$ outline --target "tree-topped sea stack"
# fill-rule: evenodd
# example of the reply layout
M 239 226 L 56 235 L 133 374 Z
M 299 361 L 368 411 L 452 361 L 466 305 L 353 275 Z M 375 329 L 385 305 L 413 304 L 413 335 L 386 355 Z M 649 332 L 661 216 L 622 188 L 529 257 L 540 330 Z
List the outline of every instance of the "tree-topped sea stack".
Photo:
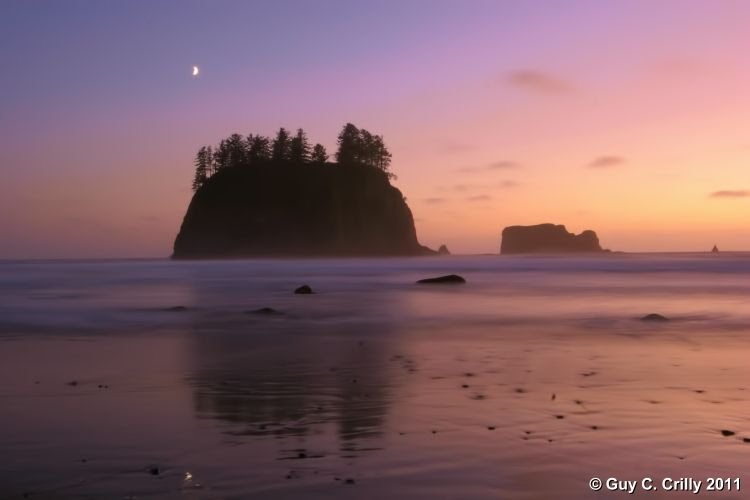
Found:
M 302 129 L 292 136 L 282 127 L 273 141 L 263 136 L 234 134 L 214 148 L 204 147 L 197 153 L 193 196 L 174 244 L 173 258 L 208 258 L 262 256 L 364 256 L 417 255 L 434 253 L 418 242 L 411 212 L 399 190 L 389 183 L 393 176 L 389 171 L 391 157 L 381 137 L 347 124 L 339 135 L 336 162 L 329 162 L 325 149 L 320 143 L 311 148 Z

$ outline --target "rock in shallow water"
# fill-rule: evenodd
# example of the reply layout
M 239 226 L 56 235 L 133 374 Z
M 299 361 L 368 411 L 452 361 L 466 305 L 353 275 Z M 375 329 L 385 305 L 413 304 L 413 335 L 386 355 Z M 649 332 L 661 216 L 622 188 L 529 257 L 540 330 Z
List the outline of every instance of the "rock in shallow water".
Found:
M 662 315 L 655 313 L 651 313 L 641 318 L 642 321 L 655 322 L 665 322 L 670 320 L 666 317 Z
M 313 292 L 310 286 L 308 285 L 302 285 L 294 290 L 295 295 L 296 294 L 312 294 Z
M 423 279 L 416 282 L 419 284 L 462 284 L 467 283 L 465 279 L 458 275 L 453 274 L 432 278 Z
M 250 311 L 246 311 L 246 314 L 250 314 L 271 315 L 280 315 L 284 314 L 282 312 L 269 307 L 265 307 Z

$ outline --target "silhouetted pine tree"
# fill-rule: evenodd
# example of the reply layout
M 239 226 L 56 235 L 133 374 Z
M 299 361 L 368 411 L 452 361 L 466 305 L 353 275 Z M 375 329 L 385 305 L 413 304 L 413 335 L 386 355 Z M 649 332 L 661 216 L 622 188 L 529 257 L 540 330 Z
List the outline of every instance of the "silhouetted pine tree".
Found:
M 227 141 L 223 138 L 214 150 L 213 154 L 214 168 L 215 172 L 218 172 L 224 168 L 229 167 L 229 149 L 227 145 Z
M 306 134 L 303 129 L 299 128 L 295 136 L 290 141 L 290 151 L 289 149 L 290 160 L 295 163 L 308 163 L 310 160 L 310 154 L 311 154 L 309 142 Z
M 373 139 L 372 147 L 374 158 L 374 166 L 379 169 L 388 172 L 392 158 L 391 154 L 386 147 L 382 136 L 375 135 Z M 393 174 L 389 173 L 389 177 L 395 177 Z
M 273 142 L 272 149 L 272 159 L 275 161 L 282 161 L 290 159 L 290 146 L 291 140 L 288 131 L 282 127 L 277 133 L 276 137 Z
M 352 163 L 359 161 L 360 145 L 360 133 L 358 128 L 351 123 L 347 123 L 343 128 L 338 137 L 338 150 L 335 156 L 337 162 L 341 164 Z
M 196 191 L 204 184 L 208 177 L 208 164 L 209 166 L 208 151 L 204 145 L 198 152 L 194 161 L 194 164 L 196 168 L 192 187 L 193 191 Z
M 254 135 L 250 134 L 247 139 L 248 155 L 248 160 L 251 165 L 261 163 L 270 159 L 271 155 L 270 139 L 261 135 Z
M 227 157 L 227 167 L 240 167 L 249 165 L 248 158 L 248 153 L 245 141 L 241 134 L 234 133 L 225 141 L 225 145 Z
M 312 150 L 311 159 L 311 163 L 323 165 L 328 161 L 329 157 L 325 148 L 322 144 L 316 143 Z

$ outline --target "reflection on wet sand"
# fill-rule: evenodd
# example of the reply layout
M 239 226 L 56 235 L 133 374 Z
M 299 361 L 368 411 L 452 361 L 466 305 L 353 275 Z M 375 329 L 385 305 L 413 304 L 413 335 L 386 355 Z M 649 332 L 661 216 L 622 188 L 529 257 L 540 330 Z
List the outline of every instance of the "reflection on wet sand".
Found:
M 295 450 L 313 446 L 337 436 L 339 453 L 343 458 L 378 449 L 377 438 L 381 435 L 390 404 L 391 388 L 389 353 L 393 346 L 392 336 L 380 326 L 377 338 L 370 337 L 362 327 L 354 328 L 349 324 L 331 324 L 286 317 L 270 320 L 266 318 L 247 318 L 248 329 L 244 333 L 228 332 L 206 335 L 200 319 L 195 326 L 196 332 L 191 341 L 191 363 L 194 368 L 188 379 L 193 392 L 194 407 L 197 417 L 217 420 L 226 424 L 222 429 L 225 434 L 235 436 L 272 437 L 281 440 L 294 440 Z M 282 451 L 279 458 L 289 458 L 290 453 Z

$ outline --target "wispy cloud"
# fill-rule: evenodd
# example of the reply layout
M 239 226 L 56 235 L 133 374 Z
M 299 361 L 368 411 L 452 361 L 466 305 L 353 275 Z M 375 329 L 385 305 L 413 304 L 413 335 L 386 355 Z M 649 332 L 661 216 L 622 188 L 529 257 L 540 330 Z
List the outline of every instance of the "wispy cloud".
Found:
M 710 193 L 710 197 L 715 198 L 745 198 L 750 197 L 750 191 L 746 190 L 721 190 Z
M 567 82 L 555 76 L 545 72 L 529 69 L 520 69 L 507 74 L 507 81 L 514 86 L 527 91 L 543 94 L 567 94 L 573 92 L 573 86 Z
M 487 166 L 487 169 L 492 170 L 517 168 L 520 165 L 516 162 L 507 160 L 497 161 L 492 163 Z
M 485 171 L 493 171 L 513 169 L 520 167 L 520 163 L 514 161 L 506 160 L 502 160 L 493 162 L 484 166 L 466 166 L 456 169 L 460 172 L 465 173 L 479 173 Z
M 503 180 L 497 184 L 497 187 L 506 189 L 513 188 L 517 187 L 519 185 L 517 181 L 511 180 Z
M 439 204 L 443 203 L 448 200 L 444 199 L 446 198 L 432 197 L 434 198 L 428 198 L 424 199 L 424 202 L 428 204 Z
M 591 161 L 588 165 L 589 168 L 609 168 L 622 165 L 626 162 L 625 158 L 621 156 L 609 155 L 603 155 L 605 156 L 600 156 Z
M 466 198 L 466 201 L 472 202 L 476 202 L 489 201 L 493 198 L 489 195 L 484 194 L 486 195 L 481 195 L 471 196 Z
M 476 146 L 468 143 L 450 140 L 446 140 L 438 143 L 437 145 L 438 149 L 444 153 L 449 154 L 461 154 L 476 149 Z

